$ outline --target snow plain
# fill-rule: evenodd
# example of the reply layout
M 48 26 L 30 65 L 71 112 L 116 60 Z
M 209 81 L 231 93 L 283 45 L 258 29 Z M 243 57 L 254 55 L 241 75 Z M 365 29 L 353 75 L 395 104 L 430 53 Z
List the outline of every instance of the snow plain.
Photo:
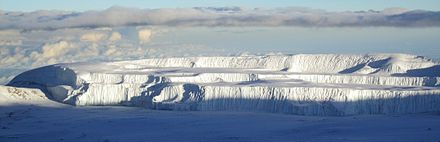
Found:
M 73 106 L 55 102 L 47 99 L 42 92 L 37 89 L 21 88 L 5 86 L 0 86 L 0 141 L 11 142 L 46 141 L 56 141 L 75 142 L 79 141 L 102 142 L 143 141 L 189 141 L 193 142 L 212 141 L 277 141 L 389 141 L 400 141 L 404 142 L 423 141 L 440 141 L 440 113 L 401 114 L 387 115 L 366 115 L 333 117 L 329 116 L 307 116 L 275 114 L 271 113 L 194 111 L 162 111 L 146 109 L 135 107 L 105 106 Z
M 63 103 L 81 106 L 102 105 L 110 105 L 137 106 L 152 109 L 166 110 L 260 112 L 326 116 L 335 116 L 373 114 L 398 114 L 440 111 L 440 64 L 424 57 L 404 54 L 345 55 L 331 54 L 300 54 L 298 55 L 240 56 L 236 57 L 193 57 L 148 59 L 129 61 L 94 63 L 82 63 L 58 64 L 39 68 L 22 73 L 13 79 L 8 85 L 13 86 L 38 88 L 47 94 L 49 98 Z

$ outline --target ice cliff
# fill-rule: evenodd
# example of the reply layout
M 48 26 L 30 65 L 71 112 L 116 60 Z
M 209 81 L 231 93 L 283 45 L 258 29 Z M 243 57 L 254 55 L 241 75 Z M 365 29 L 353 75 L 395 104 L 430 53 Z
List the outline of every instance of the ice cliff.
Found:
M 411 113 L 435 111 L 440 111 L 440 64 L 419 56 L 402 54 L 346 55 L 324 54 L 301 54 L 294 55 L 241 56 L 235 57 L 191 57 L 152 59 L 99 63 L 77 63 L 52 65 L 31 70 L 17 76 L 7 85 L 12 86 L 39 88 L 48 94 L 53 100 L 74 105 L 120 105 L 139 106 L 154 109 L 214 111 L 242 111 L 265 112 L 311 115 L 341 115 L 399 113 Z

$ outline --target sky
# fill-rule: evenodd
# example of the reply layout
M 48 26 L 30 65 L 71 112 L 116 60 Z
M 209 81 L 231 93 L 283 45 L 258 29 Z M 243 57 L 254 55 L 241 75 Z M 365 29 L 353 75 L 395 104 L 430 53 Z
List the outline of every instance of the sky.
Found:
M 25 11 L 46 10 L 50 10 L 54 9 L 59 10 L 80 11 L 91 10 L 102 10 L 115 5 L 127 7 L 146 8 L 164 8 L 187 7 L 200 7 L 212 6 L 216 7 L 231 6 L 254 7 L 267 7 L 271 8 L 276 7 L 288 7 L 293 6 L 314 8 L 335 11 L 344 11 L 349 10 L 353 11 L 362 10 L 380 10 L 391 7 L 399 7 L 411 9 L 420 9 L 436 11 L 440 11 L 440 0 L 335 0 L 331 1 L 327 0 L 92 0 L 94 1 L 86 0 L 0 0 L 0 9 L 8 11 Z

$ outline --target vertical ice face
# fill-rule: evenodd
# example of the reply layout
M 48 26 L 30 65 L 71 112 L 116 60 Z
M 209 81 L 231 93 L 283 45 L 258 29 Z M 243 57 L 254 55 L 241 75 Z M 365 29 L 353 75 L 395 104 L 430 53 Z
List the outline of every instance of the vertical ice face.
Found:
M 75 88 L 83 83 L 81 79 L 76 77 L 77 76 L 76 72 L 71 69 L 67 67 L 56 65 L 50 65 L 52 66 L 48 66 L 39 68 L 33 70 L 27 71 L 17 76 L 12 80 L 8 83 L 11 85 L 17 86 L 32 87 L 44 87 L 49 86 L 51 87 L 59 85 L 66 85 Z
M 440 101 L 440 90 L 432 91 L 402 91 L 374 90 L 358 90 L 346 88 L 294 87 L 269 87 L 265 86 L 251 87 L 210 86 L 204 86 L 205 93 L 204 100 L 199 103 L 197 109 L 202 110 L 217 110 L 252 111 L 257 111 L 283 113 L 309 115 L 343 115 L 366 114 L 401 113 L 411 113 L 429 111 L 438 111 L 440 106 L 437 102 Z
M 440 73 L 438 69 L 440 65 L 422 57 L 402 54 L 354 55 L 312 54 L 314 55 L 301 54 L 299 55 L 260 56 L 218 57 L 197 57 L 150 59 L 91 64 L 92 63 L 61 64 L 44 67 L 25 72 L 14 78 L 8 85 L 40 88 L 54 100 L 65 103 L 76 105 L 123 105 L 138 106 L 153 109 L 180 110 L 215 111 L 241 111 L 264 112 L 310 115 L 345 115 L 368 114 L 409 113 L 436 111 L 440 111 Z
M 410 77 L 392 76 L 388 76 L 366 75 L 327 75 L 307 74 L 289 74 L 283 76 L 286 78 L 297 79 L 310 82 L 321 83 L 326 83 L 349 84 L 366 84 L 383 85 L 404 86 L 438 86 L 439 81 L 440 77 Z M 260 75 L 262 79 L 263 78 L 268 76 Z
M 223 82 L 243 82 L 256 81 L 258 80 L 258 76 L 259 75 L 250 73 L 251 74 L 241 73 L 202 73 L 191 76 L 168 76 L 169 80 L 172 82 L 185 82 L 204 83 Z
M 409 70 L 431 67 L 437 64 L 423 57 L 404 54 L 389 54 L 367 55 L 349 55 L 327 54 L 300 54 L 287 56 L 283 55 L 261 56 L 250 56 L 228 57 L 195 57 L 175 58 L 153 59 L 146 59 L 129 62 L 152 67 L 182 67 L 205 68 L 252 68 L 256 69 L 285 70 L 290 72 L 307 73 L 362 73 L 361 70 L 366 74 L 380 73 L 385 74 L 404 73 Z
M 100 80 L 103 82 L 96 82 L 87 84 L 87 89 L 82 92 L 78 92 L 74 98 L 70 102 L 74 102 L 71 104 L 80 105 L 119 105 L 123 104 L 132 105 L 138 105 L 141 98 L 149 95 L 144 92 L 159 89 L 157 88 L 151 87 L 160 84 L 164 84 L 169 81 L 167 79 L 159 76 L 149 75 L 131 75 L 109 74 L 96 76 L 96 81 Z M 110 78 L 108 82 L 103 80 Z M 120 78 L 122 80 L 116 80 Z

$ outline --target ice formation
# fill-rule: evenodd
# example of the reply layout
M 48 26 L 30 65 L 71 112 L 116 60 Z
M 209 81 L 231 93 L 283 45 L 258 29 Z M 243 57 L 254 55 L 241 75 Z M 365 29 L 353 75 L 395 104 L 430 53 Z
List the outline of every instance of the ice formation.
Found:
M 15 77 L 8 85 L 13 86 L 37 87 L 48 93 L 53 100 L 74 105 L 120 105 L 139 106 L 154 109 L 179 110 L 222 111 L 241 111 L 264 112 L 310 115 L 345 115 L 368 114 L 406 113 L 440 111 L 440 64 L 419 56 L 399 54 L 351 55 L 318 54 L 301 54 L 293 55 L 242 56 L 234 57 L 191 57 L 152 59 L 99 63 L 82 63 L 58 64 L 39 68 L 25 72 Z

